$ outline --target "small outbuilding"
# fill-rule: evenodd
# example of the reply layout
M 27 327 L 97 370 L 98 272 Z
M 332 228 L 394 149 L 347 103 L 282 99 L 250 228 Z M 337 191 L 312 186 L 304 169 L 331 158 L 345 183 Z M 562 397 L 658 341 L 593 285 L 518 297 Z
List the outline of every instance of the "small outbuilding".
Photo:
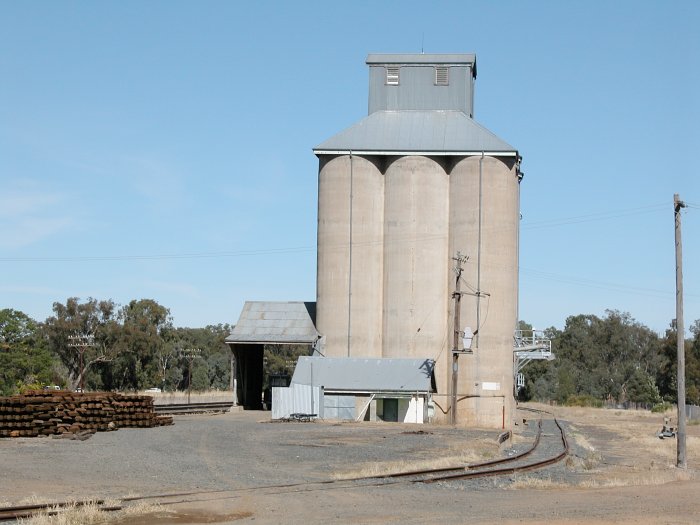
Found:
M 235 370 L 236 396 L 238 403 L 247 409 L 258 410 L 262 408 L 262 399 L 264 368 L 263 361 L 265 345 L 308 345 L 310 353 L 320 337 L 315 328 L 315 302 L 289 301 L 246 301 L 237 323 L 225 341 L 232 350 L 236 365 Z
M 291 414 L 310 414 L 326 420 L 387 421 L 411 423 L 426 423 L 433 418 L 432 394 L 437 391 L 434 373 L 435 361 L 430 359 L 334 358 L 306 356 L 299 358 L 289 387 L 272 388 L 272 419 L 288 418 Z

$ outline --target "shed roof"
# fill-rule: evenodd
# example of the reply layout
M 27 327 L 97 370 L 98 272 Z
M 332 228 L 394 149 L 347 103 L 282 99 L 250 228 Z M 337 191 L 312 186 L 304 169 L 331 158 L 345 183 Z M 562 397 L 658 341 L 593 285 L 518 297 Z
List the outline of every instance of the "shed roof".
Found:
M 313 344 L 320 336 L 315 327 L 315 320 L 316 302 L 292 302 L 246 301 L 237 323 L 231 333 L 226 339 L 226 343 L 253 344 L 282 344 L 304 343 Z
M 472 53 L 454 54 L 455 53 L 437 54 L 400 54 L 372 53 L 367 56 L 366 64 L 371 65 L 381 65 L 385 64 L 400 65 L 404 64 L 409 65 L 415 64 L 432 65 L 467 65 L 472 66 L 473 76 L 476 77 L 476 55 Z
M 435 361 L 427 358 L 415 359 L 334 358 L 301 356 L 298 361 L 292 379 L 292 384 L 298 384 L 314 386 L 322 386 L 328 391 L 379 392 L 436 392 L 434 373 Z
M 517 150 L 461 111 L 445 110 L 404 110 L 400 111 L 377 111 L 317 146 L 313 151 L 316 155 L 329 154 L 345 154 L 351 152 L 358 154 L 421 154 L 444 155 L 487 153 L 491 155 L 508 156 L 517 156 Z

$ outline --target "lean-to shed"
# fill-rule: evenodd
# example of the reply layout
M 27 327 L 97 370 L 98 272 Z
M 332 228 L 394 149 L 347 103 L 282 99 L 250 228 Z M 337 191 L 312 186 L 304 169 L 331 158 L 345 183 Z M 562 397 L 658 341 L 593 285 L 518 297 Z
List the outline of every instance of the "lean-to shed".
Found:
M 376 420 L 416 423 L 427 422 L 431 417 L 431 396 L 436 390 L 434 371 L 435 361 L 427 358 L 411 359 L 351 358 L 300 357 L 289 388 L 273 389 L 272 409 L 273 419 L 285 417 L 294 412 L 313 413 L 324 419 L 359 420 L 371 421 Z

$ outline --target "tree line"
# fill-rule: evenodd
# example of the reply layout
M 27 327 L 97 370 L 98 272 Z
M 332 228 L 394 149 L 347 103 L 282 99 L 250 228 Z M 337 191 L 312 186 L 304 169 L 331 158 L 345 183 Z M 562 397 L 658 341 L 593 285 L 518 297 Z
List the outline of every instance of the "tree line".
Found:
M 605 316 L 577 315 L 568 317 L 562 330 L 553 327 L 545 330 L 545 335 L 552 340 L 552 351 L 556 357 L 554 361 L 533 361 L 524 368 L 527 386 L 518 393 L 522 400 L 555 401 L 561 404 L 616 404 L 631 403 L 649 406 L 664 402 L 673 403 L 677 400 L 676 366 L 677 346 L 676 330 L 673 326 L 660 335 L 632 318 L 630 314 L 608 309 Z M 686 378 L 686 403 L 700 405 L 700 320 L 696 320 L 690 327 L 692 337 L 685 342 Z M 529 324 L 521 322 L 521 329 L 532 329 Z
M 74 297 L 53 304 L 53 314 L 41 323 L 13 308 L 0 310 L 0 395 L 10 395 L 29 389 L 52 385 L 75 390 L 81 383 L 81 350 L 85 390 L 134 391 L 157 387 L 166 390 L 185 390 L 188 386 L 188 360 L 183 355 L 187 350 L 197 348 L 201 350 L 201 359 L 193 359 L 191 385 L 194 390 L 229 389 L 231 352 L 224 341 L 232 328 L 224 323 L 203 328 L 174 328 L 169 309 L 150 299 L 134 300 L 122 306 L 111 300 L 88 299 L 82 302 Z
M 201 349 L 201 358 L 192 361 L 192 386 L 194 390 L 229 389 L 231 351 L 224 342 L 231 329 L 226 323 L 202 328 L 174 328 L 169 309 L 150 299 L 134 300 L 122 306 L 110 300 L 68 298 L 65 303 L 53 303 L 52 315 L 40 323 L 20 311 L 9 309 L 0 310 L 0 395 L 10 395 L 26 389 L 53 385 L 73 389 L 81 384 L 80 349 L 74 345 L 76 335 L 91 335 L 90 345 L 83 348 L 84 385 L 87 390 L 134 391 L 157 387 L 166 391 L 185 390 L 188 385 L 188 359 L 181 354 L 189 349 Z M 553 361 L 533 361 L 523 369 L 527 384 L 518 393 L 519 399 L 572 404 L 632 403 L 647 405 L 676 401 L 676 331 L 672 326 L 661 336 L 626 313 L 610 310 L 602 317 L 586 314 L 567 317 L 564 329 L 550 328 L 544 331 L 552 341 Z M 686 396 L 688 404 L 700 404 L 700 319 L 690 326 L 691 337 L 686 341 Z M 265 376 L 292 373 L 298 356 L 308 352 L 308 348 L 267 346 L 264 355 Z M 527 323 L 521 322 L 520 329 L 532 329 Z

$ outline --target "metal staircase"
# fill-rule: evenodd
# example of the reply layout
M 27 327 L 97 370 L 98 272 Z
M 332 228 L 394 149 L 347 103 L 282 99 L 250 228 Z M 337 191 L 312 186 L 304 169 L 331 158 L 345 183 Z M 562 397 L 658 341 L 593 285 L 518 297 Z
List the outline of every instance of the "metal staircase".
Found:
M 551 347 L 551 339 L 547 338 L 543 330 L 514 330 L 514 372 L 516 388 L 521 388 L 525 386 L 524 376 L 522 370 L 531 360 L 552 360 L 556 357 L 552 354 Z

